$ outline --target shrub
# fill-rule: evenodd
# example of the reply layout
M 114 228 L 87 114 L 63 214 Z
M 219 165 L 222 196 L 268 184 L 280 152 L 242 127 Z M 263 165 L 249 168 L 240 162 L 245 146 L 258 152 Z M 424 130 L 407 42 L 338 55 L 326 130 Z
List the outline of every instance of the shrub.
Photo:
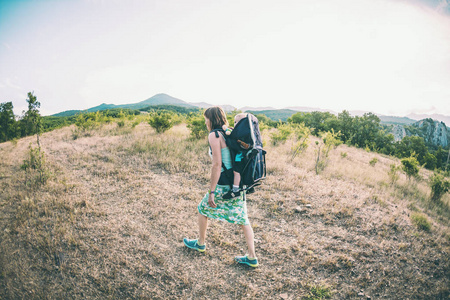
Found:
M 205 120 L 203 114 L 204 113 L 199 113 L 195 114 L 191 114 L 188 118 L 187 122 L 187 126 L 190 130 L 190 136 L 196 139 L 200 139 L 205 137 L 208 135 L 208 131 L 206 126 L 205 124 Z
M 432 191 L 431 194 L 431 199 L 434 201 L 439 201 L 445 193 L 447 193 L 450 189 L 450 181 L 446 179 L 443 175 L 437 172 L 435 172 L 431 178 L 429 183 Z
M 373 158 L 369 163 L 373 168 L 378 161 L 378 159 L 377 158 Z
M 392 185 L 396 183 L 398 181 L 399 177 L 398 173 L 397 173 L 400 167 L 394 164 L 391 164 L 390 167 L 390 169 L 388 173 L 389 178 Z
M 140 122 L 139 120 L 135 120 L 132 124 L 132 128 L 134 128 L 141 123 Z
M 26 183 L 30 185 L 30 183 L 38 186 L 46 184 L 50 176 L 50 172 L 46 164 L 45 154 L 40 147 L 33 148 L 30 143 L 28 154 L 28 157 L 24 160 L 20 168 L 25 171 L 27 176 L 26 177 Z
M 99 126 L 100 122 L 101 120 L 102 122 L 102 117 L 101 113 L 97 112 L 98 113 L 93 113 L 79 114 L 76 119 L 75 124 L 80 131 L 84 132 L 89 131 L 94 129 Z
M 431 227 L 431 223 L 430 223 L 425 215 L 418 213 L 413 213 L 411 216 L 411 220 L 414 225 L 420 230 L 426 231 L 430 231 Z
M 150 113 L 149 119 L 148 123 L 158 132 L 156 133 L 160 133 L 164 132 L 173 127 L 174 123 L 173 124 L 174 115 L 173 113 L 166 111 L 157 111 L 159 112 L 154 112 Z
M 308 146 L 309 141 L 309 137 L 311 133 L 310 129 L 303 124 L 305 123 L 301 123 L 301 124 L 294 127 L 294 133 L 296 136 L 297 142 L 292 148 L 292 159 L 294 159 L 297 155 L 305 150 Z
M 287 138 L 292 134 L 293 130 L 292 126 L 288 124 L 284 124 L 280 123 L 277 127 L 276 131 L 272 132 L 271 135 L 271 140 L 273 145 L 277 145 L 277 144 L 286 142 Z
M 348 155 L 346 152 L 341 152 L 341 158 L 346 158 Z
M 408 177 L 408 179 L 411 179 L 411 177 L 417 177 L 419 172 L 419 163 L 415 157 L 412 156 L 408 158 L 403 158 L 401 161 L 402 167 L 401 167 Z
M 317 145 L 316 154 L 317 154 L 316 159 L 315 168 L 316 174 L 319 174 L 325 167 L 328 161 L 328 156 L 331 149 L 338 146 L 343 143 L 339 138 L 340 132 L 335 133 L 333 129 L 329 132 L 321 133 L 322 142 L 316 141 L 316 147 Z
M 118 127 L 124 127 L 125 123 L 123 120 L 121 120 L 117 122 Z

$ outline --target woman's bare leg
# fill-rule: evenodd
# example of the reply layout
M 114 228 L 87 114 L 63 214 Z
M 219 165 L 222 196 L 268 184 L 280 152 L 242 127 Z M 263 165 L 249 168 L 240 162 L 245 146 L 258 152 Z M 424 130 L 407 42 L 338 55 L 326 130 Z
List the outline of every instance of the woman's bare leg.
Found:
M 248 249 L 248 256 L 252 258 L 256 258 L 256 256 L 254 244 L 254 234 L 251 225 L 242 225 L 242 227 L 246 241 Z
M 198 244 L 203 245 L 205 244 L 206 235 L 207 227 L 207 223 L 208 221 L 207 217 L 199 213 L 198 216 L 199 235 L 199 237 Z

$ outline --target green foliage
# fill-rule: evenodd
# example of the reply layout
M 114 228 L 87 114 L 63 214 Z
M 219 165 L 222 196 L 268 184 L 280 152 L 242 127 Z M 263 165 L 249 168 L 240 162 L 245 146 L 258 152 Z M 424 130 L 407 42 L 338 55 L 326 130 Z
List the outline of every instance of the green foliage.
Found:
M 408 158 L 404 158 L 401 160 L 402 168 L 401 166 L 402 169 L 408 177 L 410 180 L 412 176 L 413 177 L 415 178 L 418 176 L 419 170 L 419 163 L 415 157 L 413 156 L 412 156 Z
M 267 119 L 262 121 L 264 122 L 270 126 L 273 127 L 275 123 L 279 122 L 280 121 L 284 122 L 295 113 L 296 113 L 296 111 L 288 109 L 279 109 L 275 110 L 271 110 L 251 111 L 246 111 L 253 114 L 258 118 L 259 121 L 261 115 L 264 115 Z
M 4 142 L 12 139 L 16 137 L 17 131 L 17 122 L 16 122 L 13 110 L 13 106 L 12 102 L 7 102 L 5 103 L 1 103 L 0 106 L 0 142 Z
M 266 129 L 277 126 L 277 122 L 272 120 L 272 119 L 264 114 L 259 113 L 254 115 L 257 117 L 259 123 L 260 129 L 261 132 Z
M 316 155 L 315 170 L 318 175 L 326 167 L 328 160 L 329 153 L 332 148 L 335 148 L 343 143 L 339 138 L 341 132 L 335 132 L 332 130 L 328 132 L 321 133 L 322 141 L 316 141 Z
M 413 155 L 415 156 L 419 162 L 421 166 L 425 164 L 425 155 L 427 154 L 428 150 L 422 137 L 414 136 L 405 136 L 401 141 L 396 143 L 395 155 L 400 158 L 409 157 Z
M 270 134 L 272 143 L 273 145 L 277 145 L 280 143 L 285 143 L 288 138 L 293 132 L 294 131 L 293 127 L 289 124 L 284 124 L 280 122 L 275 131 Z
M 149 120 L 148 122 L 152 128 L 153 127 L 157 132 L 158 133 L 162 133 L 168 130 L 173 127 L 174 123 L 174 119 L 176 119 L 175 114 L 171 112 L 167 111 L 159 111 L 155 112 L 151 112 L 149 116 Z
M 332 294 L 329 287 L 313 284 L 315 285 L 310 285 L 306 286 L 308 289 L 308 295 L 302 298 L 302 299 L 307 300 L 312 300 L 327 299 L 331 298 Z
M 341 152 L 341 158 L 346 158 L 348 156 L 347 152 Z
M 394 164 L 391 164 L 390 167 L 390 169 L 388 173 L 389 178 L 392 185 L 393 185 L 397 182 L 399 178 L 398 171 L 400 168 L 401 167 Z
M 329 131 L 333 128 L 332 125 L 336 119 L 336 116 L 328 112 L 321 112 L 316 111 L 308 113 L 300 112 L 296 113 L 289 118 L 288 121 L 295 124 L 299 124 L 304 123 L 307 127 L 311 128 L 312 134 L 318 136 L 322 132 Z
M 433 176 L 430 178 L 430 182 L 429 183 L 432 191 L 431 194 L 431 199 L 434 201 L 439 201 L 445 193 L 447 193 L 450 189 L 450 181 L 444 177 L 441 173 L 437 172 L 434 172 Z
M 305 150 L 308 146 L 309 141 L 309 137 L 311 133 L 310 129 L 307 127 L 302 123 L 294 127 L 294 133 L 296 136 L 297 143 L 293 146 L 292 150 L 293 154 L 292 155 L 292 159 L 294 159 L 297 155 Z
M 378 161 L 378 159 L 377 158 L 373 158 L 373 159 L 369 161 L 370 166 L 374 167 L 375 165 Z
M 184 107 L 173 105 L 153 105 L 140 109 L 140 111 L 150 112 L 165 111 L 169 111 L 177 114 L 188 115 L 193 113 L 197 113 L 202 112 L 202 109 L 196 108 L 192 108 Z
M 430 231 L 431 227 L 431 223 L 428 220 L 426 216 L 420 213 L 414 212 L 416 213 L 412 213 L 411 218 L 412 223 L 420 230 L 426 231 Z
M 434 170 L 437 166 L 437 158 L 432 154 L 428 152 L 424 155 L 423 159 L 425 168 L 426 168 L 430 170 Z
M 192 138 L 197 139 L 199 139 L 207 137 L 208 133 L 208 131 L 205 122 L 205 117 L 204 119 L 203 113 L 194 113 L 189 115 L 187 122 L 187 126 L 190 130 L 190 134 Z
M 140 122 L 139 120 L 135 120 L 132 124 L 131 127 L 134 128 L 141 123 Z
M 27 176 L 26 177 L 26 184 L 29 185 L 36 186 L 45 185 L 50 177 L 50 172 L 47 166 L 44 152 L 42 151 L 40 147 L 33 148 L 30 143 L 28 154 L 28 157 L 24 160 L 20 168 L 25 171 Z
M 33 93 L 29 92 L 27 101 L 28 105 L 28 109 L 20 121 L 21 136 L 25 136 L 32 135 L 37 134 L 38 145 L 39 143 L 39 135 L 41 132 L 42 127 L 41 116 L 39 112 L 40 104 L 36 97 Z
M 100 125 L 101 119 L 101 113 L 99 112 L 93 112 L 91 113 L 79 114 L 76 119 L 75 124 L 79 130 L 83 132 L 87 132 L 92 130 L 96 128 Z

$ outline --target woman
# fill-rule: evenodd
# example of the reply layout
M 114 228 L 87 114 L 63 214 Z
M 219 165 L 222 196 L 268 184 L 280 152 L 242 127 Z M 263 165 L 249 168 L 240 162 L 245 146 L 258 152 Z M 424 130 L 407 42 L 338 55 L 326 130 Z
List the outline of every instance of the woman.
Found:
M 221 129 L 223 125 L 228 125 L 226 115 L 220 107 L 210 107 L 204 113 L 206 127 L 210 131 L 208 138 L 212 160 L 210 187 L 209 191 L 198 205 L 198 213 L 199 239 L 184 239 L 184 243 L 188 248 L 203 252 L 207 249 L 205 243 L 208 218 L 212 218 L 227 221 L 231 223 L 240 225 L 243 230 L 248 249 L 248 254 L 244 256 L 238 256 L 234 259 L 239 263 L 254 267 L 258 267 L 258 261 L 255 253 L 254 242 L 254 234 L 248 218 L 244 192 L 238 197 L 226 200 L 222 198 L 230 189 L 230 185 L 221 185 L 226 177 L 223 172 L 222 163 L 227 169 L 231 169 L 232 164 L 231 156 L 222 133 L 212 131 L 216 129 Z

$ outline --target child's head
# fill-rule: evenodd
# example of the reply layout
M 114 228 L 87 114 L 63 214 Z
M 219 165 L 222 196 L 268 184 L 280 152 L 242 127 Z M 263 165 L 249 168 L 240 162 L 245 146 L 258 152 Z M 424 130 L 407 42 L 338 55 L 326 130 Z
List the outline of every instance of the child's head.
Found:
M 234 126 L 236 126 L 236 125 L 239 121 L 247 116 L 247 114 L 245 113 L 240 113 L 236 115 L 234 119 Z

